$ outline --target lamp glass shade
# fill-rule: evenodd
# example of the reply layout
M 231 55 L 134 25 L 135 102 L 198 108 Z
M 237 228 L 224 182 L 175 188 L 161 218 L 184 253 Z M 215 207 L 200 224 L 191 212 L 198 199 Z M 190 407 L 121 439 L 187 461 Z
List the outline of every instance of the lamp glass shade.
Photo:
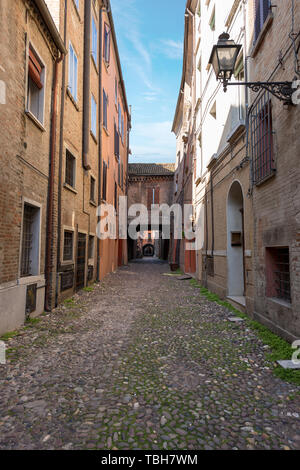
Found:
M 217 52 L 219 67 L 220 72 L 225 74 L 227 72 L 231 72 L 231 75 L 234 71 L 236 62 L 239 51 L 239 46 L 228 46 L 226 47 L 217 47 Z
M 233 73 L 235 69 L 237 59 L 240 51 L 242 47 L 241 45 L 236 45 L 234 41 L 229 39 L 229 35 L 225 33 L 220 36 L 218 43 L 213 48 L 210 59 L 209 63 L 213 66 L 217 79 L 224 80 L 222 79 L 230 80 Z

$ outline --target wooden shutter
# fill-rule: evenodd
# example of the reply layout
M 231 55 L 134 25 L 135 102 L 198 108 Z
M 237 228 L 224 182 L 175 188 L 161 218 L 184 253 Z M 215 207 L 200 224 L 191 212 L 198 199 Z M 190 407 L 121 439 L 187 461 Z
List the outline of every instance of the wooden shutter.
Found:
M 255 0 L 255 41 L 256 41 L 258 37 L 267 18 L 270 11 L 270 0 Z
M 41 67 L 41 65 L 35 56 L 32 50 L 29 47 L 29 67 L 28 69 L 29 75 L 38 88 L 41 89 L 43 88 L 43 84 L 41 80 L 42 65 Z
M 155 190 L 154 203 L 159 205 L 160 203 L 160 188 L 156 188 Z
M 103 56 L 105 60 L 106 64 L 110 62 L 110 29 L 108 25 L 106 23 L 104 26 L 104 45 Z

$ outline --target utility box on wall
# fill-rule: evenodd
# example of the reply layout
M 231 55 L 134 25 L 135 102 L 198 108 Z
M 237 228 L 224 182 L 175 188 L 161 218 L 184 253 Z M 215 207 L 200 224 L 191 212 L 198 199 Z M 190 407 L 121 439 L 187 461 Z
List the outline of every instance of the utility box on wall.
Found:
M 231 232 L 231 246 L 242 246 L 242 232 Z

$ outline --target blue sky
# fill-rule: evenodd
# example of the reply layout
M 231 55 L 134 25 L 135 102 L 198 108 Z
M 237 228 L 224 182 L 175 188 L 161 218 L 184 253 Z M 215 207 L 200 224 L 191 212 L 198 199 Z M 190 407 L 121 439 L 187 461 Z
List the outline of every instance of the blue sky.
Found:
M 130 163 L 139 162 L 146 163 L 151 162 L 166 163 L 175 161 L 175 137 L 171 131 L 181 79 L 182 69 L 185 0 L 111 0 L 111 3 L 128 102 L 132 107 L 132 129 L 130 146 L 133 154 L 130 159 Z

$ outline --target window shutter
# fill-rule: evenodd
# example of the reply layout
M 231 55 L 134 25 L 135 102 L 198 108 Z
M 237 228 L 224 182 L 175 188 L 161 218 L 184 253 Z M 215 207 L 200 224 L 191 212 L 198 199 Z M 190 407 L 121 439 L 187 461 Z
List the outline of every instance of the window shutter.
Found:
M 155 204 L 159 205 L 160 201 L 160 188 L 156 188 L 155 191 L 155 195 L 154 200 L 155 198 Z
M 260 0 L 255 0 L 255 41 L 256 41 L 259 35 L 261 28 L 261 15 Z
M 263 17 L 263 23 L 262 23 L 263 25 L 266 20 L 268 16 L 270 9 L 270 0 L 264 0 L 262 1 Z
M 30 48 L 29 51 L 29 75 L 39 89 L 40 89 L 44 88 L 42 83 L 41 78 L 42 67 L 36 58 L 32 50 Z

